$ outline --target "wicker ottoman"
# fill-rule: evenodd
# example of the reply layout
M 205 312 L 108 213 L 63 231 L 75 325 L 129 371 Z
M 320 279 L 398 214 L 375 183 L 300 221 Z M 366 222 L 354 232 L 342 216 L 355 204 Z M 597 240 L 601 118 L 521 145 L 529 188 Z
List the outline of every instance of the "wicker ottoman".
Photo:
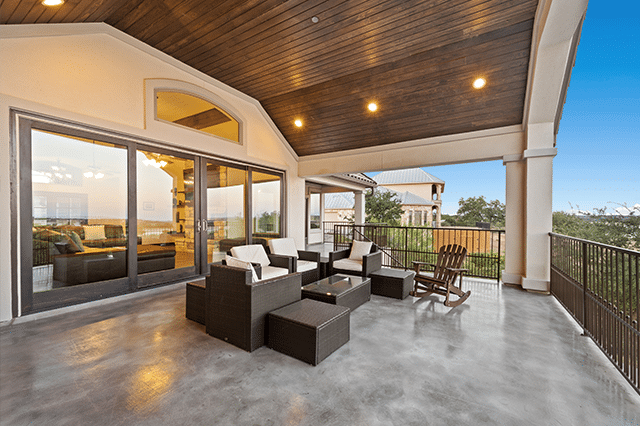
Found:
M 403 299 L 407 297 L 412 289 L 415 273 L 416 272 L 384 268 L 370 274 L 371 282 L 371 293 L 374 294 L 399 299 Z
M 205 280 L 186 283 L 186 318 L 204 325 L 205 323 L 205 287 L 206 289 Z
M 277 351 L 311 364 L 315 366 L 340 347 L 349 341 L 350 335 L 350 310 L 345 307 L 329 304 L 309 299 L 304 299 L 268 313 L 268 346 Z

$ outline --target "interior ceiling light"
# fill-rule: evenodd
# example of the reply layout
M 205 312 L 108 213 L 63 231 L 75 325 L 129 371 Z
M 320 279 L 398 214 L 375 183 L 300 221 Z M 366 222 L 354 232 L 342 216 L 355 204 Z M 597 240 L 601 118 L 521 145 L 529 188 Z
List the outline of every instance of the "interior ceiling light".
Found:
M 373 103 L 369 103 L 368 108 L 371 112 L 375 112 L 376 111 L 378 107 L 377 108 L 377 104 L 372 102 Z
M 311 19 L 312 23 L 317 23 L 319 22 L 319 18 L 317 16 L 313 16 Z
M 294 124 L 298 127 L 302 127 L 302 123 L 303 124 L 301 120 L 297 119 L 298 120 L 295 120 Z
M 483 78 L 477 78 L 473 83 L 473 87 L 476 89 L 480 89 L 484 87 L 486 84 L 486 80 Z
M 43 5 L 48 6 L 59 6 L 63 4 L 64 2 L 64 0 L 43 0 L 42 3 Z

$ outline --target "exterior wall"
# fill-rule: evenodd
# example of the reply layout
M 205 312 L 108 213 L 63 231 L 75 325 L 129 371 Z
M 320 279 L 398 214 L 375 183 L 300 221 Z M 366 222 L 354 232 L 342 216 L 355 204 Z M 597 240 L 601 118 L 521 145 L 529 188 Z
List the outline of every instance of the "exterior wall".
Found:
M 353 217 L 355 213 L 355 209 L 332 209 L 324 211 L 324 221 L 335 222 L 341 221 L 348 222 L 346 219 L 348 217 Z
M 402 205 L 403 213 L 401 219 L 401 225 L 412 226 L 424 226 L 431 227 L 434 219 L 432 213 L 435 206 L 416 205 Z M 436 226 L 440 226 L 439 221 Z
M 0 26 L 0 51 L 6 60 L 0 61 L 0 177 L 0 194 L 4 200 L 10 200 L 12 187 L 11 161 L 14 154 L 9 120 L 11 109 L 30 112 L 163 144 L 286 171 L 286 234 L 294 238 L 299 248 L 304 246 L 304 219 L 297 213 L 305 209 L 305 181 L 298 177 L 297 158 L 256 101 L 119 32 L 105 24 L 57 25 Z M 193 86 L 213 95 L 234 109 L 244 126 L 244 144 L 240 145 L 218 138 L 158 122 L 145 126 L 145 79 L 168 79 Z M 18 267 L 11 262 L 11 209 L 8 201 L 0 206 L 0 321 L 11 320 L 11 270 Z
M 427 200 L 433 200 L 432 192 L 434 184 L 424 183 L 419 184 L 387 184 L 379 185 L 389 189 L 391 189 L 403 193 L 408 191 L 423 198 Z

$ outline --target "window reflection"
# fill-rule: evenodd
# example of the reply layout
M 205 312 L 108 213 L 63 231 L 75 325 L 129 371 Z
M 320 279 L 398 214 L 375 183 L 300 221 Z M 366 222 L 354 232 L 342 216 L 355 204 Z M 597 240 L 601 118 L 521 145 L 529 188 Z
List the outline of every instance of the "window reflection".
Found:
M 264 239 L 277 238 L 281 236 L 281 231 L 280 226 L 281 220 L 281 176 L 253 171 L 252 174 L 252 181 L 253 237 L 254 243 L 261 242 L 260 239 Z
M 156 94 L 156 104 L 157 118 L 159 119 L 224 138 L 239 143 L 239 123 L 232 116 L 222 109 L 215 105 L 203 99 L 184 93 L 169 91 L 158 91 Z
M 123 277 L 128 275 L 126 258 L 127 244 L 127 150 L 123 146 L 44 131 L 32 130 L 32 171 L 33 293 L 59 288 Z
M 227 252 L 234 246 L 246 244 L 245 225 L 245 206 L 246 182 L 247 174 L 246 170 L 208 163 L 207 168 L 207 238 L 208 262 L 216 262 L 222 260 Z
M 138 151 L 136 156 L 137 166 L 137 228 L 139 244 L 137 248 L 138 256 L 138 273 L 140 274 L 178 268 L 193 267 L 195 258 L 194 249 L 195 234 L 194 221 L 194 160 L 146 151 Z
M 310 193 L 310 229 L 320 229 L 320 193 Z

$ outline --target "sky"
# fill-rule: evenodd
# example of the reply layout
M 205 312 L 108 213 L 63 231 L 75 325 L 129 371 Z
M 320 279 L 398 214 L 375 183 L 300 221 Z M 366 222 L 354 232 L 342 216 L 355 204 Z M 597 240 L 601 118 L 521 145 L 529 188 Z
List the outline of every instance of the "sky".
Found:
M 640 25 L 640 0 L 619 0 L 615 2 L 591 0 L 588 7 L 556 142 L 558 153 L 553 162 L 553 211 L 569 211 L 573 208 L 588 211 L 605 206 L 610 213 L 620 204 L 632 206 L 640 202 Z M 456 214 L 459 199 L 483 195 L 489 200 L 505 201 L 505 168 L 501 161 L 423 168 L 429 173 L 445 181 L 442 210 L 444 214 Z M 377 173 L 366 173 L 372 177 Z

